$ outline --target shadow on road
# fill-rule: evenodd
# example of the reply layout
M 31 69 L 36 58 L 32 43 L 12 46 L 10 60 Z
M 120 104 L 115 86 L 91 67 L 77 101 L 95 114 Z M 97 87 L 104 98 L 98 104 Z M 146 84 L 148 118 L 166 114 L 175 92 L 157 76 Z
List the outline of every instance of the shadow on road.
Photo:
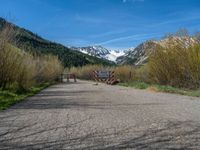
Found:
M 33 97 L 28 99 L 28 101 L 26 101 L 19 103 L 12 107 L 10 108 L 13 109 L 67 109 L 71 108 L 78 109 L 118 109 L 118 107 L 124 107 L 122 108 L 130 107 L 128 108 L 133 107 L 144 106 L 149 107 L 153 105 L 163 105 L 163 103 L 135 103 L 136 104 L 130 103 L 113 103 L 108 100 L 104 100 L 103 98 L 99 100 L 91 101 L 88 100 L 88 95 L 91 95 L 91 92 L 94 96 L 102 91 L 88 90 L 66 90 L 62 88 L 64 87 L 53 87 L 41 92 Z
M 139 130 L 134 132 L 134 137 L 124 138 L 123 140 L 123 135 L 127 134 L 127 133 L 132 131 L 132 127 L 115 132 L 114 133 L 110 132 L 100 131 L 94 132 L 90 132 L 81 136 L 80 135 L 69 137 L 67 130 L 81 124 L 91 118 L 89 118 L 75 123 L 64 126 L 60 126 L 55 128 L 49 128 L 45 130 L 36 131 L 32 133 L 27 134 L 25 128 L 30 128 L 36 125 L 36 123 L 30 125 L 26 125 L 22 127 L 15 130 L 7 131 L 9 132 L 0 135 L 0 149 L 8 150 L 9 149 L 41 149 L 86 149 L 84 150 L 91 149 L 113 150 L 130 149 L 175 149 L 179 150 L 190 149 L 198 149 L 200 146 L 200 125 L 194 122 L 187 121 L 183 122 L 169 122 L 165 124 L 162 128 L 151 128 L 143 130 Z M 37 140 L 32 137 L 38 137 L 44 133 L 50 133 L 60 129 L 65 130 L 65 136 L 58 140 L 54 139 L 54 140 L 50 139 L 50 138 Z M 8 136 L 12 134 L 14 136 Z

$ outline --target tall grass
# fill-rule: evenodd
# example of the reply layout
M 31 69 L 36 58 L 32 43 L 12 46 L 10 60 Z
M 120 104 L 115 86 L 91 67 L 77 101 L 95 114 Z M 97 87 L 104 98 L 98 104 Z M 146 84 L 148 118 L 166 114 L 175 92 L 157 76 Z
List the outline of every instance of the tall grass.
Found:
M 63 68 L 60 62 L 56 56 L 46 55 L 37 56 L 24 51 L 17 48 L 9 44 L 15 35 L 13 33 L 13 28 L 11 25 L 7 25 L 0 33 L 0 88 L 5 89 L 13 88 L 18 90 L 20 91 L 27 90 L 34 85 L 39 84 L 45 82 L 51 82 L 55 80 L 61 73 L 63 69 Z

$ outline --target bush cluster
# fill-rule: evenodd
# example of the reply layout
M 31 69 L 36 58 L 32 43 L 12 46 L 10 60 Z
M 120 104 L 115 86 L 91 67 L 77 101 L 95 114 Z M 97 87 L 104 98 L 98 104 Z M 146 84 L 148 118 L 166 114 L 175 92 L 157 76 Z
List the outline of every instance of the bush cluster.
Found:
M 49 82 L 53 81 L 61 74 L 62 70 L 62 66 L 60 62 L 56 56 L 46 55 L 34 55 L 17 48 L 10 44 L 14 36 L 15 36 L 11 25 L 8 25 L 7 27 L 3 29 L 4 30 L 0 32 L 0 88 L 4 89 L 8 88 L 12 88 L 16 89 L 20 91 L 24 90 L 28 90 L 31 87 L 36 84 L 39 84 L 45 82 Z

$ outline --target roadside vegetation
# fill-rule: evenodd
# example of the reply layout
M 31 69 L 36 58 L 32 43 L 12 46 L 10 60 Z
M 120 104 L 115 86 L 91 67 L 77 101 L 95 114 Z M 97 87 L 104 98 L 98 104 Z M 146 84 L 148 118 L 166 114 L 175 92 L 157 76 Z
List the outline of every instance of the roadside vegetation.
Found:
M 24 99 L 26 97 L 32 95 L 36 93 L 48 85 L 56 81 L 63 70 L 63 67 L 59 60 L 57 56 L 49 55 L 40 55 L 27 52 L 17 48 L 10 43 L 18 42 L 15 40 L 16 32 L 11 24 L 7 24 L 0 32 L 0 109 L 4 109 L 13 104 Z
M 130 82 L 126 82 L 120 83 L 118 85 L 124 86 L 127 87 L 132 87 L 138 89 L 143 89 L 147 90 L 151 92 L 161 92 L 174 93 L 184 95 L 196 97 L 200 97 L 200 89 L 196 89 L 180 88 L 174 87 L 166 85 L 153 84 L 147 83 L 140 81 L 134 81 Z
M 36 94 L 42 90 L 50 85 L 50 83 L 41 83 L 43 84 L 32 86 L 34 87 L 29 88 L 29 90 L 27 91 L 19 92 L 15 92 L 17 91 L 6 89 L 8 90 L 0 90 L 0 110 L 3 110 L 7 108 L 12 105 L 24 100 L 26 98 L 30 96 L 32 96 Z

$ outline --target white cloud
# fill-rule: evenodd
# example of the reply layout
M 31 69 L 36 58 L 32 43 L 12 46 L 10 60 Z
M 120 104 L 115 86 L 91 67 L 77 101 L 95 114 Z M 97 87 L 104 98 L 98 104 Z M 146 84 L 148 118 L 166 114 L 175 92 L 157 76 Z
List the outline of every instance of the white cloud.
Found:
M 191 20 L 196 20 L 200 19 L 200 16 L 194 16 L 190 15 L 192 16 L 178 19 L 174 19 L 161 22 L 146 26 L 149 27 L 153 27 L 153 28 L 162 26 L 172 24 L 184 22 L 193 21 Z
M 122 0 L 123 3 L 132 2 L 132 3 L 139 2 L 144 2 L 146 0 Z
M 113 43 L 126 40 L 130 39 L 135 40 L 141 40 L 149 38 L 152 38 L 156 36 L 161 35 L 157 33 L 154 33 L 150 34 L 140 34 L 128 36 L 120 37 L 113 39 L 101 42 L 95 45 L 101 45 Z

